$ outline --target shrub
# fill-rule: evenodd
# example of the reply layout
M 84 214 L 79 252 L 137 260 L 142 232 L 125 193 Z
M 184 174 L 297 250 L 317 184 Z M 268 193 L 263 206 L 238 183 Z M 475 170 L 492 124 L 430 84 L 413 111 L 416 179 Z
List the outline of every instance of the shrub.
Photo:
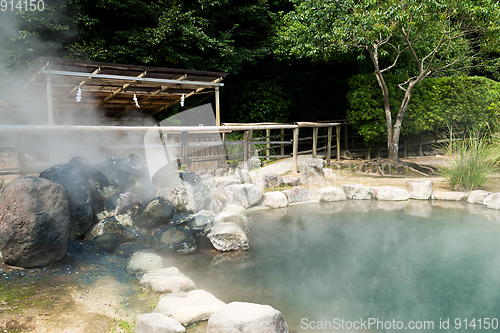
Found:
M 497 150 L 494 145 L 490 145 L 489 137 L 475 135 L 453 142 L 446 147 L 445 151 L 448 156 L 448 164 L 440 168 L 439 172 L 446 180 L 450 184 L 454 190 L 460 190 L 469 191 L 479 189 L 492 175 L 494 171 L 495 161 L 497 154 Z

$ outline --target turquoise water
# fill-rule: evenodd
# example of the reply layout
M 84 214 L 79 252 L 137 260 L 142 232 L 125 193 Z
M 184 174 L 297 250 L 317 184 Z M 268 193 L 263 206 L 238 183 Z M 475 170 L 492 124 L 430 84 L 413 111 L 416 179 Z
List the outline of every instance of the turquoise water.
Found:
M 500 332 L 500 225 L 492 222 L 500 212 L 491 210 L 483 210 L 482 206 L 450 203 L 450 208 L 433 206 L 429 203 L 412 203 L 342 202 L 293 206 L 286 209 L 253 212 L 249 225 L 250 251 L 241 253 L 218 254 L 207 249 L 190 256 L 174 257 L 173 262 L 201 288 L 209 291 L 226 302 L 238 300 L 271 305 L 282 312 L 292 332 L 401 332 L 416 327 L 415 332 L 467 331 Z

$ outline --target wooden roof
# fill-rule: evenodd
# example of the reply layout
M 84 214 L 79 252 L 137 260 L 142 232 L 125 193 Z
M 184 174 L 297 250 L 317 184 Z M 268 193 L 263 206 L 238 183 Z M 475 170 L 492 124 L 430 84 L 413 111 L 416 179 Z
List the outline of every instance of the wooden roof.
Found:
M 36 60 L 26 71 L 22 88 L 16 88 L 16 93 L 5 96 L 3 106 L 16 105 L 15 100 L 26 98 L 40 98 L 38 105 L 42 106 L 46 113 L 52 107 L 55 124 L 58 118 L 64 118 L 64 113 L 71 112 L 77 117 L 84 117 L 89 114 L 103 111 L 108 117 L 120 117 L 134 110 L 147 115 L 153 115 L 179 102 L 183 94 L 186 99 L 196 93 L 213 91 L 223 85 L 221 82 L 228 73 L 129 65 L 67 59 L 43 57 Z M 78 89 L 81 89 L 81 101 L 77 102 Z M 135 94 L 139 108 L 134 100 Z M 39 103 L 47 103 L 45 107 Z

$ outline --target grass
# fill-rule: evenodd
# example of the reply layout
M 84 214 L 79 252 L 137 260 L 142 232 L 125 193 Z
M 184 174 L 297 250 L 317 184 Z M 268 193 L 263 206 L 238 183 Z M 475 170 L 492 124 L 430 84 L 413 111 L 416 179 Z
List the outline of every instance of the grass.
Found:
M 451 186 L 454 190 L 469 191 L 479 189 L 491 178 L 495 171 L 495 167 L 500 145 L 491 144 L 491 139 L 483 135 L 468 135 L 470 136 L 458 141 L 452 142 L 443 150 L 448 157 L 448 164 L 440 168 L 439 172 Z

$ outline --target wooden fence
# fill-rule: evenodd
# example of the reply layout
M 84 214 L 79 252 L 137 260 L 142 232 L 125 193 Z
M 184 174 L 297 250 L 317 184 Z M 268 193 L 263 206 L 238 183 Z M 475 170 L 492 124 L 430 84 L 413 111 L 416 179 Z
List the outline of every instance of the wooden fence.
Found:
M 347 130 L 350 125 L 346 120 L 335 122 L 301 122 L 284 124 L 280 123 L 233 124 L 226 123 L 221 126 L 182 127 L 178 126 L 164 127 L 130 126 L 0 126 L 0 140 L 9 144 L 0 147 L 0 153 L 13 153 L 17 155 L 17 166 L 0 164 L 0 174 L 17 174 L 36 173 L 56 163 L 68 162 L 71 157 L 79 155 L 89 159 L 115 156 L 125 157 L 132 152 L 145 159 L 144 136 L 150 129 L 154 128 L 169 136 L 169 142 L 162 144 L 178 151 L 177 162 L 191 171 L 220 167 L 224 167 L 227 160 L 241 160 L 244 167 L 248 168 L 248 162 L 252 156 L 266 159 L 292 157 L 292 171 L 296 172 L 298 154 L 311 154 L 315 158 L 319 151 L 326 151 L 326 162 L 330 164 L 332 150 L 336 151 L 337 161 L 341 156 L 341 140 L 343 140 L 343 149 L 349 149 Z M 241 140 L 230 140 L 231 133 L 243 132 Z M 33 163 L 34 159 L 28 160 L 26 154 L 32 155 L 34 150 L 38 152 L 37 163 Z M 239 147 L 233 154 L 227 153 L 232 147 Z M 319 131 L 327 131 L 320 136 Z M 340 136 L 343 129 L 344 137 Z

